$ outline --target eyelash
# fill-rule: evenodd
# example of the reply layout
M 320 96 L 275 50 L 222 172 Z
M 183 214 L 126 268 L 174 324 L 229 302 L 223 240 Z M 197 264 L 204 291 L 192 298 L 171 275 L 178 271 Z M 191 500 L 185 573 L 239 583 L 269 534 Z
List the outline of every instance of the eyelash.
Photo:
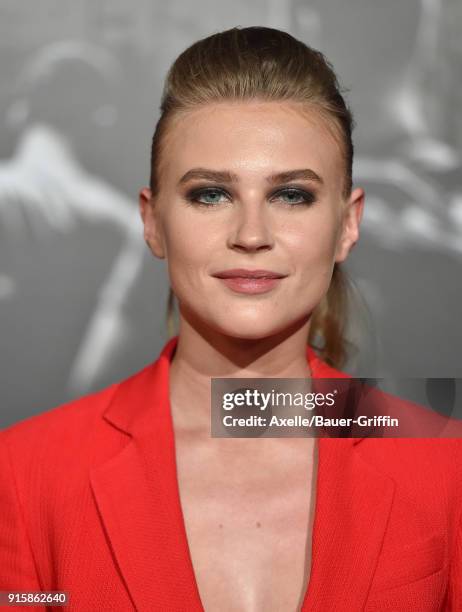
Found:
M 223 202 L 201 202 L 199 198 L 211 193 L 215 194 L 215 193 L 224 195 L 230 197 L 228 193 L 224 189 L 216 187 L 209 187 L 205 188 L 196 188 L 187 193 L 186 198 L 187 200 L 195 205 L 208 208 L 215 207 Z M 291 208 L 299 206 L 310 206 L 316 199 L 313 193 L 294 187 L 287 187 L 274 192 L 271 197 L 277 196 L 283 194 L 296 194 L 303 200 L 291 204 L 289 200 L 284 203 Z

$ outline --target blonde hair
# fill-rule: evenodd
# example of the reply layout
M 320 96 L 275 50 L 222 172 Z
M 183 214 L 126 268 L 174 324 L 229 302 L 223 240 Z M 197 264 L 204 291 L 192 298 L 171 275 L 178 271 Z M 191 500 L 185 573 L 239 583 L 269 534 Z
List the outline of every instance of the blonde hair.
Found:
M 207 37 L 194 43 L 179 55 L 169 70 L 165 81 L 160 108 L 161 112 L 152 140 L 150 187 L 154 195 L 158 192 L 160 169 L 166 134 L 172 118 L 182 112 L 209 103 L 232 100 L 294 101 L 315 109 L 327 118 L 339 136 L 345 169 L 343 197 L 349 197 L 352 187 L 353 144 L 352 140 L 353 118 L 340 90 L 339 83 L 331 65 L 321 52 L 311 48 L 287 33 L 273 28 L 259 27 L 240 28 L 236 27 Z M 312 314 L 308 342 L 328 364 L 338 368 L 343 366 L 348 355 L 348 342 L 345 335 L 349 297 L 353 295 L 349 288 L 349 280 L 339 263 L 335 263 L 329 289 Z M 177 333 L 174 318 L 174 294 L 170 287 L 167 315 L 168 332 L 171 336 Z

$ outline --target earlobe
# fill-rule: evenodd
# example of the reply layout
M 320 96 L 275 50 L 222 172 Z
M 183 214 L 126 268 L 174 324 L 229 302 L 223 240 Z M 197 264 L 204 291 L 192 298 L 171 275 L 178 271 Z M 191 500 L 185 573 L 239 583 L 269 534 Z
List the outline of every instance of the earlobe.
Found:
M 154 256 L 164 260 L 165 257 L 165 251 L 159 229 L 159 224 L 155 209 L 152 193 L 148 187 L 144 187 L 139 194 L 139 208 L 144 228 L 144 239 Z

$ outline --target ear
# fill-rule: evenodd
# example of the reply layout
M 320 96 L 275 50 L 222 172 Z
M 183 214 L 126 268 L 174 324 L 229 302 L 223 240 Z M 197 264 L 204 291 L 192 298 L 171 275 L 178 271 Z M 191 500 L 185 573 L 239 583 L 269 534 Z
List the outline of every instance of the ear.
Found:
M 363 213 L 365 198 L 365 194 L 363 188 L 355 188 L 349 197 L 343 212 L 343 222 L 341 234 L 338 241 L 336 253 L 335 262 L 339 263 L 345 260 L 353 247 L 359 239 L 359 228 Z
M 153 254 L 160 259 L 165 259 L 165 250 L 161 232 L 160 229 L 160 223 L 153 196 L 150 188 L 144 187 L 139 194 L 139 205 L 140 213 L 144 227 L 144 239 Z

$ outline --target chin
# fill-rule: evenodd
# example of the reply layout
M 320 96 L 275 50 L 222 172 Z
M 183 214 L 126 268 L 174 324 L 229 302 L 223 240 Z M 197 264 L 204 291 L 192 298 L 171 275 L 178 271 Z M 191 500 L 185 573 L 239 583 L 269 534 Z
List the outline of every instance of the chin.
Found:
M 241 316 L 230 317 L 225 321 L 217 321 L 213 327 L 220 333 L 231 337 L 240 339 L 257 340 L 273 336 L 284 331 L 285 329 L 290 327 L 290 322 L 277 324 L 274 319 L 270 320 L 261 319 L 256 319 L 252 317 L 248 318 Z

